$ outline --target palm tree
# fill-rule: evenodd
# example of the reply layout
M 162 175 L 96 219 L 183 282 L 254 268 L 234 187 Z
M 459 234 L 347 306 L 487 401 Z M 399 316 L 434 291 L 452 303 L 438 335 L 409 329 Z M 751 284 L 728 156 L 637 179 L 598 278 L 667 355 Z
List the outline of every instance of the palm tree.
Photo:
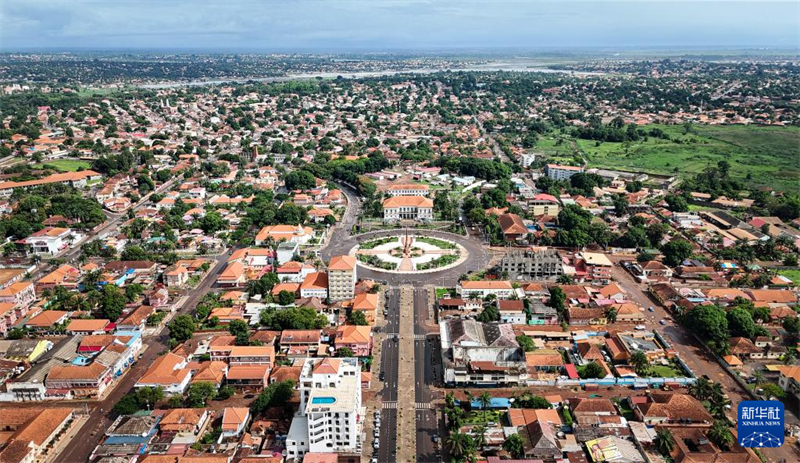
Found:
M 669 456 L 673 450 L 675 445 L 674 437 L 669 429 L 665 428 L 662 428 L 657 430 L 655 438 L 655 444 L 656 448 L 661 455 L 665 456 Z
M 755 381 L 756 386 L 761 386 L 764 382 L 765 378 L 764 374 L 762 370 L 755 370 L 752 374 L 752 376 Z
M 463 456 L 467 450 L 467 446 L 466 435 L 459 432 L 454 432 L 450 434 L 447 440 L 447 444 L 450 449 L 451 453 L 454 457 L 459 458 Z
M 486 421 L 486 412 L 487 408 L 491 405 L 492 397 L 488 392 L 484 392 L 478 396 L 478 400 L 481 405 L 482 410 L 483 408 L 484 421 Z
M 635 370 L 638 375 L 645 375 L 648 370 L 649 361 L 647 357 L 642 350 L 637 350 L 633 352 L 630 358 L 630 363 L 634 366 Z
M 707 434 L 708 438 L 716 445 L 720 448 L 724 450 L 728 449 L 733 442 L 733 436 L 730 431 L 728 424 L 724 421 L 720 420 L 715 420 Z
M 482 449 L 486 444 L 486 438 L 485 434 L 486 430 L 485 426 L 481 425 L 478 425 L 472 428 L 473 440 L 474 444 L 477 449 Z
M 615 323 L 617 319 L 617 313 L 618 315 L 617 309 L 613 308 L 610 308 L 606 310 L 605 314 L 606 318 L 609 323 Z
M 694 396 L 697 400 L 702 401 L 706 400 L 710 396 L 711 390 L 711 385 L 710 381 L 705 378 L 699 377 L 695 383 L 689 386 L 689 390 L 690 394 Z
M 796 351 L 794 350 L 787 350 L 783 357 L 783 361 L 784 365 L 789 365 L 793 363 L 796 357 Z

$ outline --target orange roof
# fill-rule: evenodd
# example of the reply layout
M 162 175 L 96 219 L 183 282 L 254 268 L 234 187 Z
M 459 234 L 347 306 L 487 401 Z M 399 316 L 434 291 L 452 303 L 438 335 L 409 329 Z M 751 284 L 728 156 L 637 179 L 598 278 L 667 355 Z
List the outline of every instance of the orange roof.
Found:
M 362 293 L 357 295 L 353 300 L 352 307 L 353 310 L 376 310 L 378 303 L 378 295 L 374 293 Z
M 244 274 L 245 269 L 242 263 L 237 261 L 229 264 L 221 274 L 219 275 L 218 280 L 234 281 L 238 281 Z
M 222 427 L 223 430 L 232 431 L 237 431 L 241 425 L 243 423 L 249 418 L 249 409 L 242 407 L 226 407 L 223 412 Z
M 545 366 L 560 366 L 564 364 L 563 358 L 558 351 L 551 349 L 540 349 L 535 351 L 526 353 L 526 363 L 528 367 Z
M 0 189 L 16 188 L 41 185 L 60 182 L 75 181 L 94 176 L 100 176 L 101 174 L 91 170 L 86 170 L 84 171 L 80 171 L 54 174 L 40 179 L 27 181 L 17 182 L 10 181 L 0 183 Z
M 371 326 L 344 325 L 337 328 L 336 337 L 336 343 L 351 344 L 366 344 L 370 342 L 371 336 Z
M 26 324 L 26 326 L 47 328 L 57 323 L 62 319 L 66 317 L 70 313 L 64 311 L 48 310 L 49 311 L 44 311 L 29 320 Z
M 514 289 L 509 281 L 480 280 L 478 281 L 462 281 L 460 286 L 464 289 L 480 290 L 489 289 L 507 289 L 509 290 Z
M 337 374 L 339 369 L 340 364 L 340 360 L 335 358 L 325 358 L 314 367 L 312 373 L 315 374 Z
M 62 283 L 69 275 L 76 276 L 80 274 L 79 270 L 69 265 L 64 264 L 52 272 L 45 276 L 41 278 L 36 282 L 39 284 L 55 284 Z
M 7 297 L 14 296 L 25 290 L 29 287 L 33 285 L 33 283 L 29 281 L 19 281 L 21 282 L 16 282 L 3 289 L 0 290 L 0 296 Z
M 97 381 L 109 368 L 97 362 L 91 364 L 86 366 L 70 365 L 56 365 L 51 368 L 47 376 L 47 381 L 56 380 L 84 380 Z
M 139 380 L 139 384 L 156 384 L 167 385 L 181 383 L 191 371 L 185 368 L 176 369 L 178 365 L 185 361 L 183 357 L 170 353 L 168 353 L 155 360 L 145 374 Z
M 264 226 L 259 232 L 256 237 L 256 241 L 264 241 L 270 237 L 277 241 L 282 240 L 287 240 L 294 236 L 298 236 L 313 235 L 313 230 L 309 227 L 305 227 L 289 225 L 274 225 L 272 226 Z
M 433 201 L 427 197 L 419 196 L 395 196 L 386 199 L 383 203 L 383 208 L 413 207 L 422 208 L 433 208 Z
M 258 356 L 270 356 L 271 360 L 274 356 L 275 352 L 273 346 L 234 346 L 230 352 L 230 357 Z
M 216 384 L 220 384 L 224 378 L 227 367 L 227 363 L 220 361 L 211 361 L 207 362 L 201 362 L 200 368 L 190 382 L 211 382 Z
M 328 277 L 327 273 L 323 272 L 315 272 L 307 275 L 304 280 L 300 287 L 302 291 L 303 290 L 328 289 Z
M 255 379 L 266 380 L 269 372 L 269 365 L 265 364 L 253 365 L 239 365 L 238 364 L 230 366 L 227 375 L 227 380 L 236 380 Z
M 283 291 L 287 291 L 291 293 L 296 293 L 299 291 L 300 285 L 299 283 L 282 282 L 284 283 L 279 283 L 274 286 L 272 292 L 271 292 L 274 297 Z
M 507 213 L 508 214 L 503 214 L 498 218 L 498 222 L 501 227 L 504 234 L 527 234 L 529 231 L 524 224 L 522 220 L 519 216 L 515 214 Z
M 347 255 L 337 256 L 332 257 L 328 266 L 328 270 L 347 271 L 352 271 L 356 265 L 356 261 L 355 257 Z
M 195 427 L 201 423 L 202 416 L 207 412 L 203 409 L 181 408 L 167 410 L 162 417 L 159 426 L 162 431 L 173 432 L 190 432 L 194 431 Z
M 752 297 L 753 300 L 761 302 L 772 303 L 797 303 L 797 298 L 790 290 L 764 290 L 750 289 L 747 290 Z
M 67 331 L 76 332 L 86 332 L 103 331 L 111 321 L 107 319 L 75 319 L 70 321 L 67 327 Z

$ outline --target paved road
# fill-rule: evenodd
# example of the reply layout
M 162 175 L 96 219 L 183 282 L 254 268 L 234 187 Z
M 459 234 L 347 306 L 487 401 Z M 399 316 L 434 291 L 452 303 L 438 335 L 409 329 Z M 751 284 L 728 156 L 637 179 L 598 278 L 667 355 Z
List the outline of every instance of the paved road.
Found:
M 382 401 L 389 408 L 382 409 L 382 418 L 380 434 L 380 446 L 376 455 L 380 463 L 396 463 L 396 454 L 397 442 L 396 438 L 397 426 L 397 413 L 396 406 L 398 398 L 398 380 L 399 346 L 396 335 L 399 331 L 400 315 L 400 290 L 396 288 L 387 288 L 385 292 L 388 296 L 386 303 L 388 314 L 386 318 L 387 322 L 384 329 L 387 334 L 383 342 L 381 354 L 381 370 L 385 375 L 383 388 L 380 393 Z
M 417 433 L 416 440 L 417 462 L 441 462 L 441 457 L 438 450 L 438 445 L 433 441 L 434 435 L 440 435 L 436 408 L 432 404 L 439 396 L 431 387 L 437 383 L 437 374 L 441 373 L 439 345 L 439 337 L 436 333 L 429 334 L 425 327 L 429 314 L 429 291 L 417 287 L 414 291 L 414 322 L 415 344 L 415 393 Z
M 89 419 L 78 432 L 78 436 L 72 440 L 55 461 L 59 463 L 75 463 L 87 461 L 90 454 L 99 443 L 105 431 L 117 416 L 112 410 L 115 403 L 132 390 L 134 385 L 161 353 L 167 348 L 168 336 L 168 330 L 164 327 L 157 334 L 145 337 L 142 342 L 148 347 L 143 356 L 104 399 L 100 402 L 90 405 Z M 223 253 L 216 258 L 216 263 L 207 276 L 198 287 L 194 289 L 178 310 L 175 315 L 188 313 L 193 310 L 198 299 L 212 288 L 219 274 L 224 270 L 228 255 Z
M 613 279 L 625 290 L 629 298 L 643 307 L 653 307 L 654 312 L 644 311 L 648 328 L 658 330 L 666 337 L 673 347 L 697 376 L 706 375 L 711 379 L 721 384 L 731 400 L 731 410 L 727 414 L 729 419 L 735 421 L 739 402 L 753 399 L 746 391 L 725 372 L 714 357 L 693 337 L 688 334 L 685 328 L 680 326 L 663 307 L 646 293 L 644 285 L 640 285 L 621 265 L 614 265 L 612 272 Z M 783 459 L 787 462 L 800 461 L 800 455 L 797 451 L 795 445 L 785 445 L 779 448 L 761 450 L 771 462 L 779 462 Z M 790 413 L 786 413 L 786 425 L 800 423 L 796 416 Z M 664 320 L 666 324 L 661 326 L 659 320 Z

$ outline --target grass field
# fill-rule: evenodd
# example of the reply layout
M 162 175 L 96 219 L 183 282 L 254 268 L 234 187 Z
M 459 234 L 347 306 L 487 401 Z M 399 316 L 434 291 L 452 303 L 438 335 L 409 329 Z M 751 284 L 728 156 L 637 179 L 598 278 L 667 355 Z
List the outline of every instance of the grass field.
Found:
M 88 169 L 91 167 L 91 163 L 84 161 L 72 159 L 60 159 L 42 162 L 33 166 L 35 168 L 44 168 L 44 166 L 51 166 L 58 170 L 62 172 L 72 172 L 76 171 L 80 168 Z
M 543 137 L 537 144 L 535 151 L 543 153 L 556 161 L 573 160 L 576 154 L 586 156 L 590 166 L 663 175 L 690 175 L 700 172 L 709 166 L 715 166 L 720 160 L 727 160 L 731 165 L 731 174 L 749 185 L 768 186 L 785 191 L 800 192 L 800 127 L 770 127 L 737 125 L 717 126 L 693 125 L 691 133 L 685 134 L 682 126 L 653 125 L 641 127 L 646 130 L 657 126 L 670 135 L 670 140 L 652 138 L 632 143 L 600 143 L 589 140 L 566 141 L 558 144 L 556 137 Z M 752 179 L 747 180 L 748 173 Z
M 779 276 L 780 275 L 790 279 L 794 284 L 800 284 L 800 270 L 796 269 L 782 269 L 778 271 Z

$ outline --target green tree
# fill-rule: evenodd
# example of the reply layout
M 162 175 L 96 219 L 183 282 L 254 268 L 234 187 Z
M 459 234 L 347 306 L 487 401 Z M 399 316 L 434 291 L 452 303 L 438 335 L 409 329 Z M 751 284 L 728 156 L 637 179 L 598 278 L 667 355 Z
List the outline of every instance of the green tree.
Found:
M 612 324 L 616 322 L 617 318 L 617 309 L 610 307 L 605 312 L 605 316 L 608 322 Z
M 492 396 L 488 392 L 484 392 L 479 395 L 477 399 L 480 404 L 483 411 L 484 421 L 486 421 L 486 414 L 487 410 L 491 404 Z
M 686 326 L 702 339 L 716 343 L 728 340 L 728 323 L 725 311 L 714 305 L 700 305 L 691 310 L 686 316 Z
M 490 305 L 484 308 L 484 310 L 475 318 L 479 321 L 485 323 L 495 322 L 500 320 L 500 315 L 499 311 L 495 305 Z
M 605 376 L 605 370 L 596 362 L 592 361 L 581 368 L 579 375 L 583 379 L 588 379 L 601 378 Z
M 280 405 L 285 407 L 294 395 L 295 382 L 291 380 L 273 383 L 263 390 L 251 405 L 251 412 L 255 415 L 263 413 L 268 409 Z
M 352 349 L 351 349 L 347 347 L 342 347 L 338 349 L 337 348 L 336 355 L 337 357 L 346 358 L 355 357 L 355 354 Z
M 7 336 L 9 340 L 17 340 L 21 339 L 26 335 L 26 331 L 20 328 L 13 328 L 8 332 Z
M 206 406 L 208 402 L 216 397 L 217 391 L 216 387 L 212 382 L 201 381 L 200 382 L 192 383 L 187 392 L 186 403 L 188 407 L 195 408 L 201 408 Z
M 729 450 L 734 441 L 734 439 L 727 422 L 720 420 L 715 420 L 708 432 L 707 437 L 718 447 L 724 451 Z
M 128 394 L 124 396 L 114 405 L 113 410 L 117 413 L 121 415 L 130 415 L 136 413 L 139 409 L 139 403 L 135 394 Z
M 168 323 L 167 327 L 169 331 L 170 340 L 171 339 L 177 342 L 184 342 L 190 339 L 197 327 L 193 318 L 189 315 L 177 315 L 173 320 Z
M 674 239 L 666 243 L 662 248 L 662 252 L 664 256 L 664 263 L 672 267 L 680 265 L 682 261 L 690 257 L 692 253 L 692 247 L 689 242 L 681 239 Z
M 751 339 L 755 336 L 757 328 L 750 312 L 742 308 L 738 307 L 727 312 L 726 316 L 730 335 L 734 337 L 743 337 Z
M 108 284 L 103 287 L 101 305 L 100 311 L 103 318 L 107 318 L 113 322 L 117 320 L 122 315 L 127 300 L 124 293 L 116 285 Z
M 566 296 L 561 287 L 555 286 L 550 288 L 549 293 L 550 293 L 549 304 L 552 307 L 556 309 L 559 315 L 559 318 L 564 319 L 563 314 L 565 310 L 565 306 Z
M 364 313 L 364 312 L 357 310 L 353 310 L 348 318 L 348 322 L 353 325 L 363 326 L 367 326 L 369 324 Z
M 533 341 L 531 337 L 524 334 L 519 334 L 521 335 L 516 336 L 516 340 L 521 347 L 523 348 L 524 352 L 531 352 L 536 349 Z
M 637 375 L 642 376 L 646 376 L 649 370 L 650 363 L 644 352 L 640 350 L 635 350 L 631 355 L 629 362 L 635 369 Z
M 503 449 L 510 453 L 512 457 L 518 459 L 524 457 L 524 446 L 522 437 L 517 434 L 512 434 L 504 441 L 503 445 Z
M 654 441 L 656 449 L 662 456 L 669 456 L 672 452 L 675 446 L 675 442 L 672 433 L 669 429 L 665 428 L 659 428 L 656 432 L 655 440 Z
M 329 324 L 328 319 L 323 315 L 316 312 L 313 308 L 303 307 L 292 307 L 279 310 L 269 309 L 262 311 L 260 315 L 260 321 L 262 325 L 274 330 L 297 329 L 321 329 Z
M 473 427 L 472 431 L 473 439 L 473 443 L 476 449 L 481 449 L 487 444 L 485 435 L 486 431 L 486 427 L 482 425 L 478 425 Z
M 216 398 L 216 400 L 226 400 L 234 395 L 235 391 L 233 387 L 229 385 L 226 385 L 221 387 L 217 393 Z
M 277 300 L 278 304 L 286 306 L 286 305 L 290 305 L 294 303 L 295 299 L 295 293 L 286 290 L 282 290 L 278 293 Z
M 456 431 L 451 433 L 447 440 L 447 446 L 449 447 L 451 455 L 460 460 L 465 454 L 467 454 L 470 447 L 469 436 L 460 432 Z

